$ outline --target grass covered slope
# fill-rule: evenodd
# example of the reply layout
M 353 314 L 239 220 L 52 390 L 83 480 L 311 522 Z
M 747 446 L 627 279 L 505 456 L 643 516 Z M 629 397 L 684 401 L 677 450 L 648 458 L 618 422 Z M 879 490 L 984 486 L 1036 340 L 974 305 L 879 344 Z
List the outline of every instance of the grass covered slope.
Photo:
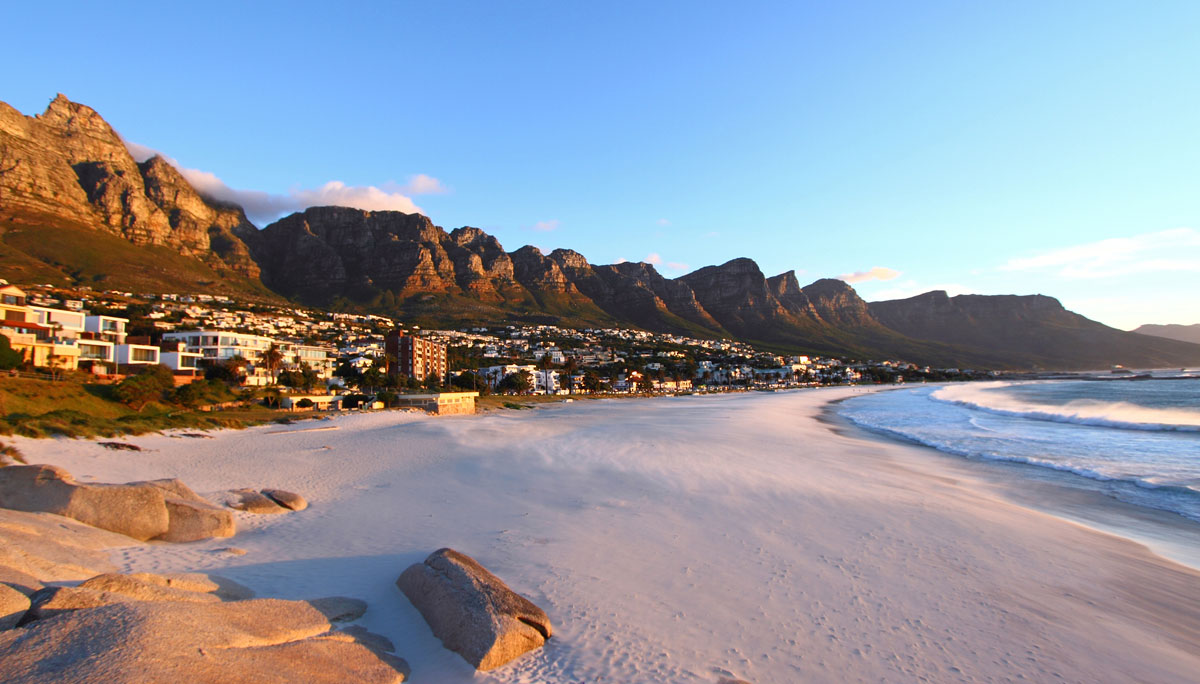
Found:
M 87 286 L 97 289 L 115 289 L 139 292 L 198 292 L 214 294 L 239 295 L 260 300 L 283 301 L 261 283 L 226 269 L 216 269 L 202 261 L 165 246 L 138 246 L 116 235 L 58 217 L 21 211 L 17 213 L 0 211 L 0 276 L 11 282 Z
M 136 410 L 116 400 L 115 385 L 93 382 L 84 374 L 68 373 L 59 381 L 0 376 L 0 434 L 45 437 L 58 435 L 70 437 L 108 437 L 124 434 L 139 434 L 170 429 L 199 429 L 238 428 L 269 421 L 286 414 L 279 411 L 256 406 L 213 412 L 200 411 L 162 400 L 155 400 Z

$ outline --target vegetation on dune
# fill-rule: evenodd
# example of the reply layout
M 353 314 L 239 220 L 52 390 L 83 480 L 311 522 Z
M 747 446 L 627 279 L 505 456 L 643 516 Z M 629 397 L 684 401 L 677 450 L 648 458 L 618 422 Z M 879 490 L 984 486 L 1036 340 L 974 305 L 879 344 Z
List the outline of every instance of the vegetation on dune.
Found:
M 85 438 L 147 433 L 170 429 L 199 429 L 239 428 L 275 420 L 281 412 L 249 402 L 229 407 L 220 411 L 201 411 L 198 407 L 239 399 L 224 383 L 201 380 L 177 388 L 165 386 L 160 371 L 153 371 L 131 376 L 117 384 L 103 383 L 84 373 L 68 373 L 59 381 L 0 376 L 0 434 L 15 434 L 30 437 L 64 436 Z

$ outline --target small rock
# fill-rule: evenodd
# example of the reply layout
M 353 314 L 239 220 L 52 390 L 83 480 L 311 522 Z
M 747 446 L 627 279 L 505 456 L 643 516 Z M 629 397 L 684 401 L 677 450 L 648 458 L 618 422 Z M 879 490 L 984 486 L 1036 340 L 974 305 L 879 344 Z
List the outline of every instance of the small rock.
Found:
M 237 547 L 226 547 L 214 550 L 217 552 L 226 553 L 232 555 L 239 556 L 246 555 L 247 551 L 244 549 Z
M 262 489 L 261 493 L 283 507 L 295 511 L 300 511 L 308 508 L 308 503 L 304 497 L 296 493 L 278 489 Z
M 552 635 L 551 624 L 545 612 L 527 599 L 517 594 L 470 557 L 448 548 L 433 552 L 423 563 L 414 564 L 404 571 L 396 583 L 418 610 L 445 647 L 458 653 L 478 670 L 490 670 L 505 664 L 524 653 L 542 646 Z
M 142 449 L 138 446 L 133 444 L 121 442 L 99 442 L 98 445 L 111 450 L 142 451 Z
M 290 512 L 290 510 L 281 506 L 273 500 L 258 491 L 247 489 L 239 489 L 237 490 L 230 490 L 231 502 L 227 504 L 232 508 L 254 514 L 281 514 Z
M 368 606 L 365 601 L 348 597 L 335 596 L 309 600 L 310 604 L 324 615 L 332 622 L 343 622 L 355 620 L 363 616 Z

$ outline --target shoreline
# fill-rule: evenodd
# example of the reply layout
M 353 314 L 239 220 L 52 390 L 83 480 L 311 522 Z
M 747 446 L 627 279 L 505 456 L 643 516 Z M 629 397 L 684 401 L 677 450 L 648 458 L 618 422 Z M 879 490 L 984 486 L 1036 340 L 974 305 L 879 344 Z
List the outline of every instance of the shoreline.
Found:
M 370 608 L 358 624 L 393 641 L 419 681 L 468 683 L 481 678 L 439 643 L 393 583 L 402 569 L 443 545 L 468 553 L 550 614 L 557 635 L 544 648 L 482 678 L 487 682 L 658 681 L 714 683 L 729 675 L 759 684 L 782 682 L 1049 679 L 1057 674 L 1070 681 L 1188 681 L 1200 665 L 1200 573 L 1154 555 L 1142 545 L 1010 502 L 982 482 L 906 446 L 833 430 L 820 417 L 831 400 L 855 395 L 855 388 L 831 388 L 817 391 L 700 396 L 640 402 L 578 402 L 547 405 L 541 410 L 438 417 L 393 412 L 339 417 L 336 429 L 267 437 L 268 426 L 220 432 L 202 441 L 155 435 L 130 438 L 145 450 L 112 452 L 91 441 L 38 440 L 25 451 L 32 461 L 64 466 L 83 481 L 114 482 L 177 476 L 202 494 L 233 487 L 279 487 L 305 495 L 310 508 L 284 516 L 238 516 L 237 537 L 177 545 L 154 543 L 122 550 L 112 558 L 125 571 L 218 573 L 275 598 L 340 595 L 366 600 Z M 248 552 L 238 557 L 222 551 L 232 545 Z
M 838 414 L 837 405 L 855 397 L 851 396 L 828 402 L 820 418 L 831 430 L 905 447 L 953 472 L 981 480 L 981 485 L 1015 503 L 1103 533 L 1117 536 L 1144 545 L 1158 555 L 1200 572 L 1200 523 L 1173 512 L 1121 501 L 1100 490 L 1102 483 L 1072 473 L 1016 461 L 976 459 L 945 452 L 920 442 L 860 425 Z

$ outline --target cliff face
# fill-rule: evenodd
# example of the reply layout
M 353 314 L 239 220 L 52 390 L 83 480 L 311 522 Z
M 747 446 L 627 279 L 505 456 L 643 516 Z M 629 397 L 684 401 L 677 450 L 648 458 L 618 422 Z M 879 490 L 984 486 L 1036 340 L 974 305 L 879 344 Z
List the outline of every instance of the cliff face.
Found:
M 702 268 L 678 279 L 692 289 L 699 304 L 715 319 L 723 324 L 725 328 L 738 335 L 749 335 L 774 327 L 785 318 L 786 311 L 772 293 L 765 278 L 755 262 L 747 258 L 738 258 L 721 265 Z
M 0 102 L 0 218 L 41 216 L 102 230 L 138 245 L 167 246 L 220 267 L 254 278 L 259 271 L 234 231 L 251 227 L 240 208 L 221 207 L 206 201 L 168 163 L 157 157 L 139 165 L 132 158 L 118 134 L 91 108 L 72 102 L 60 93 L 40 116 L 27 117 Z

